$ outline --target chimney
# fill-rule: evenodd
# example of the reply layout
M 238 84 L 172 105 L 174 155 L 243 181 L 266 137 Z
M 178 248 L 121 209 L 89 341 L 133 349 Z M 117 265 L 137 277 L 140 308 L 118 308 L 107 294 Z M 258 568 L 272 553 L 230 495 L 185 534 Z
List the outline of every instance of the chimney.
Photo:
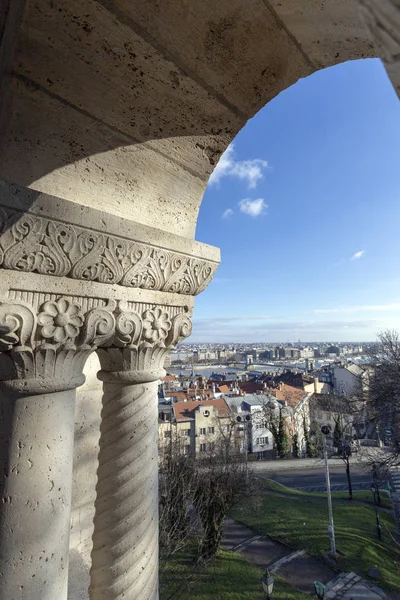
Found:
M 318 387 L 319 379 L 318 377 L 314 377 L 314 393 L 318 393 Z

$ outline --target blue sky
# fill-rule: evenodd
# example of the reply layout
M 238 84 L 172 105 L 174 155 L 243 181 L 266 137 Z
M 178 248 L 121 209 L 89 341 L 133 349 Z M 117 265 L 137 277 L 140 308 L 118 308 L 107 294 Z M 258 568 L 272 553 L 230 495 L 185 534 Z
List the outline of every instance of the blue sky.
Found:
M 212 283 L 196 300 L 194 327 L 190 342 L 275 341 L 373 340 L 378 332 L 387 327 L 400 329 L 400 104 L 380 61 L 373 59 L 350 62 L 318 72 L 287 89 L 263 108 L 242 130 L 222 158 L 207 187 L 199 213 L 196 239 L 221 248 L 222 263 Z

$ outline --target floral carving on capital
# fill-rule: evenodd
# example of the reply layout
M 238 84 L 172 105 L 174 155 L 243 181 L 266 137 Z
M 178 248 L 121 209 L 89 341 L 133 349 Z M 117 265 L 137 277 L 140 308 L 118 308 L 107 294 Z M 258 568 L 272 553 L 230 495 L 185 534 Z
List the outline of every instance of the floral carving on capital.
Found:
M 47 301 L 42 305 L 40 314 L 38 316 L 38 323 L 41 327 L 41 336 L 47 339 L 51 339 L 56 343 L 64 343 L 68 340 L 72 340 L 77 337 L 84 322 L 84 318 L 80 306 L 70 302 L 63 297 L 56 301 Z
M 143 313 L 143 336 L 144 340 L 150 343 L 157 343 L 161 346 L 165 346 L 165 340 L 171 327 L 171 321 L 167 312 L 158 307 L 153 310 L 148 310 Z
M 191 332 L 191 322 L 183 306 L 178 311 L 168 306 L 132 304 L 120 301 L 110 301 L 106 304 L 84 311 L 83 304 L 66 296 L 57 296 L 38 304 L 38 309 L 24 302 L 0 302 L 0 381 L 19 379 L 66 380 L 82 373 L 85 362 L 91 352 L 97 351 L 100 357 L 107 357 L 110 370 L 143 370 L 160 369 L 168 352 Z

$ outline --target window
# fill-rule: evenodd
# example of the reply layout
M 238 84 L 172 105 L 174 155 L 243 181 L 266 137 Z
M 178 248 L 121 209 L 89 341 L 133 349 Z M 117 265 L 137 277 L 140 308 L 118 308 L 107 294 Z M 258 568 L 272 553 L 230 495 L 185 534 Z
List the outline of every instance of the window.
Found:
M 215 432 L 215 428 L 213 427 L 209 427 L 208 429 L 208 433 L 210 434 L 214 434 Z
M 206 435 L 206 428 L 200 428 L 199 433 L 201 435 Z
M 164 433 L 164 437 L 167 438 L 171 438 L 171 431 L 165 431 Z
M 263 437 L 260 437 L 256 439 L 256 445 L 269 445 L 269 440 L 267 436 Z
M 201 443 L 200 446 L 200 452 L 206 452 L 206 445 L 207 447 L 206 443 Z
M 181 430 L 181 435 L 184 436 L 190 436 L 190 429 L 183 429 L 185 430 Z

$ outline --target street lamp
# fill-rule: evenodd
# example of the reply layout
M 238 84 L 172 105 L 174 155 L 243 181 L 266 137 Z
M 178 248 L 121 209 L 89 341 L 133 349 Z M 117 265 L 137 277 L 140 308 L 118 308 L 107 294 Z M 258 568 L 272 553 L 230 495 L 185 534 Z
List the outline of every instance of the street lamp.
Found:
M 377 537 L 380 541 L 382 538 L 382 534 L 378 511 L 377 506 L 377 494 L 379 493 L 379 489 L 375 482 L 371 486 L 371 491 L 373 495 L 376 520 L 376 529 Z
M 266 594 L 266 599 L 264 600 L 271 600 L 274 584 L 274 578 L 272 577 L 267 569 L 264 574 L 262 578 L 262 581 L 263 589 Z
M 248 414 L 243 418 L 244 424 L 244 428 L 243 426 L 244 434 L 245 457 L 245 474 L 246 488 L 248 488 L 248 449 L 247 428 L 250 426 L 251 416 L 252 415 Z M 238 423 L 242 422 L 242 416 L 238 415 L 236 419 Z
M 325 469 L 326 480 L 329 516 L 329 521 L 328 532 L 330 539 L 331 544 L 331 548 L 330 552 L 333 557 L 336 557 L 336 552 L 335 539 L 334 528 L 333 515 L 331 494 L 328 462 L 327 451 L 326 438 L 331 432 L 331 425 L 326 425 L 321 427 L 321 431 L 323 435 L 323 446 Z

